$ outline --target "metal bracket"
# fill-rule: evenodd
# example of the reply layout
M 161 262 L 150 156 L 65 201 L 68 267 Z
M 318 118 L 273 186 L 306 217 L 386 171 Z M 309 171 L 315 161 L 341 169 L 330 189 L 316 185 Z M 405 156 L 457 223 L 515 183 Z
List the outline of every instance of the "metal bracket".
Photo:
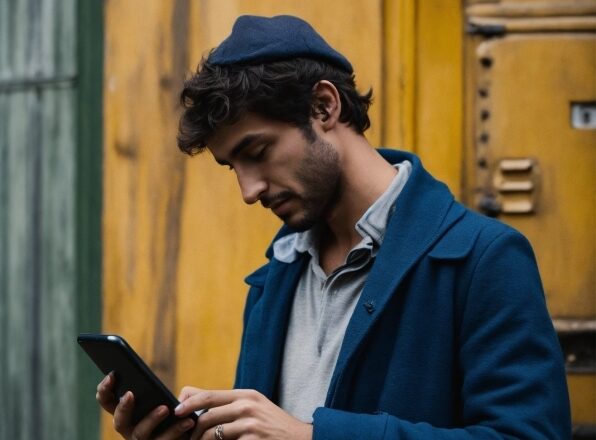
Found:
M 505 26 L 500 24 L 483 24 L 471 22 L 466 23 L 466 33 L 473 35 L 478 35 L 489 38 L 500 37 L 504 36 L 507 32 Z
M 590 320 L 557 319 L 553 321 L 556 330 L 558 335 L 560 344 L 565 357 L 567 373 L 596 373 L 596 321 Z
M 584 130 L 596 130 L 596 102 L 571 102 L 571 124 L 573 128 Z

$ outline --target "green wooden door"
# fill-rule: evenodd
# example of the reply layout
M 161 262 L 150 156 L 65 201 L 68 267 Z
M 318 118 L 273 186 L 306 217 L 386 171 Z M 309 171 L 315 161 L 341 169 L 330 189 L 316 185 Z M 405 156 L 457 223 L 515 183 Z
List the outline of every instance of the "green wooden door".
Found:
M 73 0 L 1 0 L 0 8 L 0 440 L 97 438 L 97 411 L 93 403 L 93 382 L 96 377 L 77 350 L 76 335 L 80 330 L 96 330 L 99 322 L 99 295 L 97 247 L 88 243 L 99 243 L 99 205 L 92 200 L 99 200 L 98 164 L 85 165 L 90 145 L 81 141 L 100 131 L 99 100 L 89 99 L 94 109 L 86 105 L 82 95 L 95 96 L 86 58 L 77 55 L 85 52 L 80 44 L 92 42 L 101 49 L 101 31 L 93 38 L 87 29 L 101 29 L 101 8 L 98 2 L 77 2 Z M 101 144 L 95 145 L 96 163 L 101 163 Z M 81 27 L 85 20 L 100 26 Z

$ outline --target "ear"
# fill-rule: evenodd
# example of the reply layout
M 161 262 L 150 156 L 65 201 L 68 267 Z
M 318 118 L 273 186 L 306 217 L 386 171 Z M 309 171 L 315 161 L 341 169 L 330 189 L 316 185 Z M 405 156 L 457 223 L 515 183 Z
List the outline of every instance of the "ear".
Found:
M 321 128 L 325 131 L 333 129 L 339 121 L 339 117 L 341 113 L 341 102 L 338 91 L 332 83 L 326 80 L 322 80 L 313 85 L 313 102 L 312 115 L 314 124 L 319 124 Z

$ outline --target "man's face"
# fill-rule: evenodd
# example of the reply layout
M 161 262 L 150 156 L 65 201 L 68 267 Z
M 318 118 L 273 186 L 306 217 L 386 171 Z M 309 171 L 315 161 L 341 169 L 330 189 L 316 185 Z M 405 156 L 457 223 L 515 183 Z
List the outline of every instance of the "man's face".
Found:
M 334 147 L 313 132 L 311 136 L 306 136 L 302 130 L 287 123 L 269 120 L 253 114 L 248 114 L 236 123 L 219 129 L 210 141 L 208 147 L 218 163 L 229 166 L 236 173 L 244 201 L 250 205 L 260 200 L 263 206 L 270 209 L 288 225 L 297 230 L 305 230 L 322 220 L 333 207 L 339 196 L 341 171 L 338 154 Z

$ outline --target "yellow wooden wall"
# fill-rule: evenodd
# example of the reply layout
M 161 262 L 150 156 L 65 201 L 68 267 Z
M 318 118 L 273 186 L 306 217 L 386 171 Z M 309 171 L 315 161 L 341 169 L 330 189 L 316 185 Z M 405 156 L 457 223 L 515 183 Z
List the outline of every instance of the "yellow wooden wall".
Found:
M 242 202 L 233 174 L 216 165 L 207 153 L 191 159 L 178 152 L 175 140 L 179 111 L 177 99 L 183 77 L 196 67 L 201 55 L 228 35 L 235 17 L 244 13 L 267 15 L 294 14 L 307 19 L 329 42 L 353 62 L 361 91 L 372 85 L 376 97 L 371 111 L 372 129 L 367 133 L 372 144 L 397 147 L 418 152 L 429 169 L 459 194 L 462 134 L 461 121 L 462 93 L 462 31 L 460 1 L 402 0 L 293 0 L 206 0 L 202 1 L 112 0 L 105 2 L 104 182 L 103 331 L 122 334 L 175 392 L 186 383 L 207 388 L 231 387 L 239 345 L 242 312 L 246 289 L 242 277 L 264 262 L 264 250 L 280 222 L 259 206 L 246 207 Z M 103 416 L 103 439 L 118 438 L 111 430 L 111 420 Z

